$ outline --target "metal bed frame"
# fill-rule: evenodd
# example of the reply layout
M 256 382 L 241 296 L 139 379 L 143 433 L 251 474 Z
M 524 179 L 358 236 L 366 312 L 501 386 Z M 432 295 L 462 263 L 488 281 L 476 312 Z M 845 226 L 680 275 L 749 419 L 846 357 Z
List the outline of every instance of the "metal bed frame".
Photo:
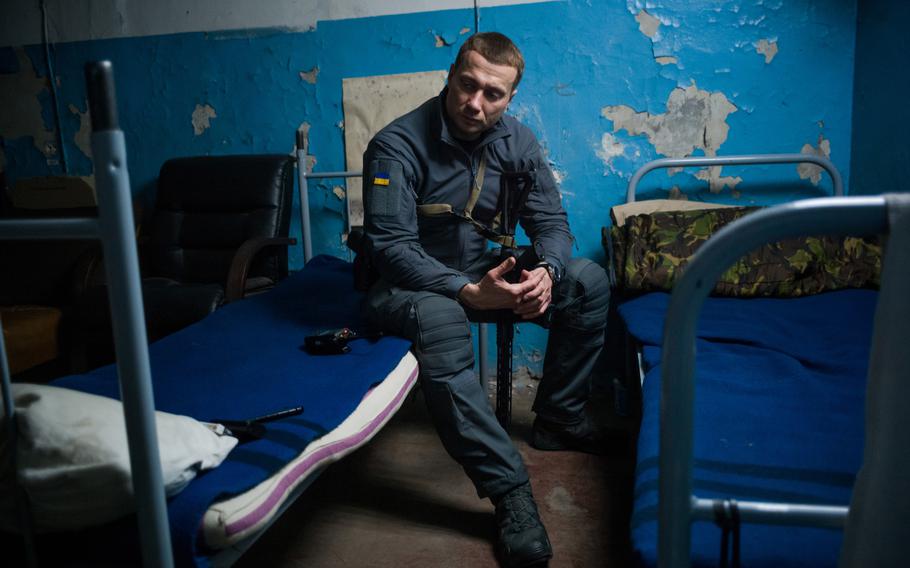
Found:
M 773 207 L 738 220 L 720 230 L 700 248 L 673 289 L 665 323 L 663 342 L 661 399 L 674 403 L 661 405 L 659 469 L 658 565 L 669 568 L 688 566 L 690 562 L 691 524 L 695 520 L 714 521 L 716 500 L 699 498 L 692 493 L 693 460 L 695 331 L 702 305 L 721 274 L 741 257 L 764 244 L 785 238 L 808 234 L 850 235 L 880 233 L 887 229 L 886 201 L 880 197 L 844 197 L 843 183 L 839 171 L 828 158 L 807 154 L 766 154 L 658 159 L 636 170 L 627 187 L 626 202 L 633 203 L 639 182 L 649 172 L 664 168 L 704 166 L 813 163 L 824 169 L 832 179 L 834 197 L 809 199 Z M 844 528 L 849 507 L 754 501 L 736 501 L 740 522 Z M 644 378 L 639 364 L 640 380 Z
M 696 520 L 713 520 L 715 500 L 699 498 L 692 493 L 693 477 L 693 457 L 695 333 L 699 311 L 718 277 L 739 258 L 763 244 L 785 238 L 808 234 L 848 235 L 884 233 L 888 229 L 886 201 L 883 197 L 836 197 L 809 199 L 781 205 L 751 214 L 721 229 L 699 249 L 672 292 L 665 322 L 663 342 L 661 400 L 673 403 L 661 405 L 659 466 L 658 565 L 668 568 L 689 566 L 691 523 Z M 742 522 L 812 526 L 833 528 L 844 527 L 849 507 L 754 501 L 737 501 L 739 517 Z

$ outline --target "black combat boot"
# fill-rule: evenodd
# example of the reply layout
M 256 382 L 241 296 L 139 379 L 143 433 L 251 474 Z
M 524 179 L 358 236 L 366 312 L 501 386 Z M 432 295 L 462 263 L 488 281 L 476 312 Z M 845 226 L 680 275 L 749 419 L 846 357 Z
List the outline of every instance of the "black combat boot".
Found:
M 586 414 L 581 421 L 571 424 L 562 424 L 549 421 L 539 417 L 535 418 L 531 444 L 535 449 L 548 451 L 563 450 L 572 450 L 601 455 L 607 453 L 607 440 L 603 431 L 598 428 Z
M 526 483 L 513 489 L 495 501 L 496 513 L 499 534 L 497 549 L 502 564 L 509 568 L 544 566 L 552 556 L 552 550 L 547 533 L 540 519 L 537 507 L 532 495 L 530 484 Z

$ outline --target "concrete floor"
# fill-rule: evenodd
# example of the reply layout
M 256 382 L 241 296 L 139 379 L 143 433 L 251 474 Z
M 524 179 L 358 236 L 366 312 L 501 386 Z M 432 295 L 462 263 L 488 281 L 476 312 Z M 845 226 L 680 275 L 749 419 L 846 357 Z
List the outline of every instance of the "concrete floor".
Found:
M 458 465 L 445 452 L 429 419 L 420 389 L 414 391 L 396 417 L 367 446 L 325 471 L 303 496 L 239 561 L 237 567 L 409 567 L 497 567 L 494 551 L 495 525 L 491 502 L 478 499 L 471 483 Z M 618 436 L 610 456 L 595 456 L 572 452 L 540 452 L 528 446 L 533 418 L 530 408 L 536 381 L 515 379 L 512 434 L 530 472 L 533 490 L 555 551 L 550 567 L 629 566 L 628 517 L 631 505 L 631 481 L 634 464 L 625 436 Z

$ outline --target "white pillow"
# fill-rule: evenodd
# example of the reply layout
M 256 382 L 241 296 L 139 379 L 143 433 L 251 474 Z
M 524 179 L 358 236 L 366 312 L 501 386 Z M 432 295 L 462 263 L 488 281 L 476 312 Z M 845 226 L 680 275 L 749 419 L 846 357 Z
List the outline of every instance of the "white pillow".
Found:
M 107 522 L 135 511 L 123 408 L 121 402 L 109 398 L 46 385 L 14 384 L 12 388 L 18 429 L 17 469 L 20 483 L 27 492 L 35 528 L 42 531 L 75 529 Z M 201 471 L 217 467 L 238 442 L 236 438 L 217 434 L 204 424 L 191 418 L 158 411 L 156 415 L 157 432 L 165 491 L 169 497 L 179 492 Z M 4 471 L 0 479 L 0 487 L 5 497 L 0 504 L 0 523 L 11 529 L 18 525 L 9 469 L 7 436 L 4 430 L 0 452 Z

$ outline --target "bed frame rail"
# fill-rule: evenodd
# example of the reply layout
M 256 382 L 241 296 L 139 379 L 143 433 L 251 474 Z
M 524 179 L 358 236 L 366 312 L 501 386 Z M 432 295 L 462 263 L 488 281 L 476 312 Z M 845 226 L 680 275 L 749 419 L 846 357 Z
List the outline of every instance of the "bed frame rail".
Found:
M 797 163 L 812 163 L 826 170 L 833 182 L 833 191 L 835 196 L 844 196 L 842 179 L 838 170 L 830 160 L 824 157 L 810 154 L 797 154 L 769 154 L 737 155 L 705 157 L 665 158 L 651 161 L 645 164 L 634 173 L 627 187 L 626 202 L 631 203 L 635 201 L 635 193 L 638 185 L 643 177 L 648 173 L 657 169 L 672 168 L 738 165 L 788 164 Z

